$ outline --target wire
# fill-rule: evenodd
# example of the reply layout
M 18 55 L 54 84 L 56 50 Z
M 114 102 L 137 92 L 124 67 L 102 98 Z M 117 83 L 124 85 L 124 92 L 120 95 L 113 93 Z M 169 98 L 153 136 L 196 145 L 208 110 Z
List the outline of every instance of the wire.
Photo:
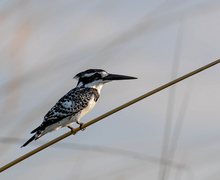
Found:
M 90 126 L 95 123 L 96 123 L 109 116 L 113 114 L 142 100 L 159 92 L 179 82 L 205 70 L 211 67 L 220 63 L 220 59 L 219 59 L 199 68 L 180 77 L 161 86 L 136 98 L 126 103 L 107 112 L 98 117 L 91 120 L 83 125 L 81 128 L 83 128 L 83 129 Z M 54 144 L 66 138 L 71 135 L 75 135 L 77 132 L 81 130 L 79 127 L 62 135 L 37 148 L 12 161 L 0 168 L 0 172 L 2 172 L 28 158 L 37 153 Z

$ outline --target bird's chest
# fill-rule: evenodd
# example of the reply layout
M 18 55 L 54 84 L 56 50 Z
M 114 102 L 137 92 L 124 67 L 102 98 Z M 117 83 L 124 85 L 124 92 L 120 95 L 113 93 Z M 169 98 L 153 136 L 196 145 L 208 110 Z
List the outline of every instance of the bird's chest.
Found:
M 90 101 L 89 101 L 87 106 L 82 110 L 80 114 L 80 118 L 81 118 L 93 109 L 96 103 L 95 98 L 94 96 L 93 96 Z

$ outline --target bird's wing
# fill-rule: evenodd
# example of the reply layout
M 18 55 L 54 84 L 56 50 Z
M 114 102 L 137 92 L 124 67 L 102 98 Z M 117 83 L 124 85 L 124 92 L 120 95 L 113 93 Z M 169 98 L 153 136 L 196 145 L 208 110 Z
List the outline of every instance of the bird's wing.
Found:
M 57 102 L 44 117 L 44 120 L 42 124 L 37 128 L 30 133 L 35 133 L 36 131 L 45 129 L 46 127 L 58 122 L 65 118 L 73 115 L 78 113 L 86 107 L 87 107 L 89 102 L 94 94 L 95 93 L 88 88 L 76 88 L 70 91 Z
M 55 120 L 53 121 L 58 121 L 73 114 L 73 105 L 74 107 L 73 103 L 74 103 L 71 99 L 71 97 L 65 96 L 59 100 L 48 112 L 44 117 L 44 121 L 50 121 Z

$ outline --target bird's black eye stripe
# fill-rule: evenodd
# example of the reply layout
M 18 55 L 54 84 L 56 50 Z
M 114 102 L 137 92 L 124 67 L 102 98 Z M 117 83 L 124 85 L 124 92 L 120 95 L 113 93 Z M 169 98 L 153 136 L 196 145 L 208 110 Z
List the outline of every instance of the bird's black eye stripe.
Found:
M 102 78 L 102 77 L 99 73 L 95 73 L 95 74 L 89 77 L 81 77 L 80 80 L 82 82 L 85 84 L 87 84 L 94 81 Z
M 101 79 L 103 77 L 98 73 L 96 73 L 93 75 L 95 79 Z

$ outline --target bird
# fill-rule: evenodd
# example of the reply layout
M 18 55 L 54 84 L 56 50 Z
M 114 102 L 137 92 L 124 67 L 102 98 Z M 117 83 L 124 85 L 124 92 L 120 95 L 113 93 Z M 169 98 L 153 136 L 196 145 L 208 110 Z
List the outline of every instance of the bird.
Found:
M 104 70 L 100 69 L 89 69 L 79 73 L 74 76 L 74 79 L 78 80 L 76 87 L 71 90 L 61 98 L 58 101 L 47 113 L 44 118 L 43 122 L 35 129 L 30 134 L 34 134 L 28 141 L 24 143 L 21 147 L 25 147 L 27 145 L 31 142 L 38 139 L 49 132 L 59 129 L 63 127 L 66 127 L 73 131 L 75 129 L 71 126 L 75 121 L 79 126 L 82 131 L 83 122 L 79 122 L 81 118 L 93 109 L 99 98 L 103 85 L 112 81 L 121 80 L 125 80 L 138 79 L 135 77 L 115 74 L 111 74 Z

